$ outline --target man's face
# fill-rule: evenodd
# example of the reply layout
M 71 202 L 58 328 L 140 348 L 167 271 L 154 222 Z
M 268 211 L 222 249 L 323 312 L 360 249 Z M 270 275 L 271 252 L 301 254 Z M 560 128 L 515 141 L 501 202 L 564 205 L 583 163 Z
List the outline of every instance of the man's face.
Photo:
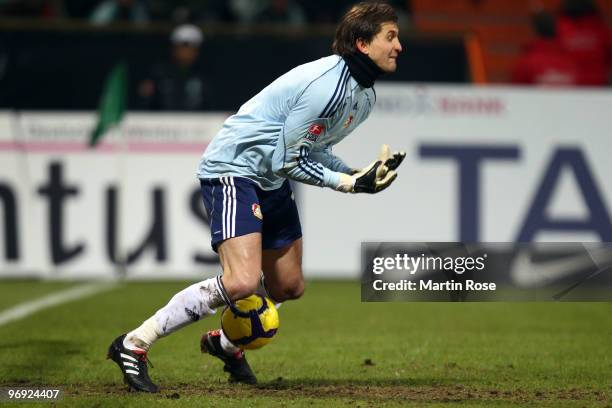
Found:
M 370 43 L 367 43 L 358 41 L 358 48 L 372 59 L 378 66 L 382 70 L 388 73 L 395 72 L 397 65 L 396 59 L 402 50 L 402 47 L 398 37 L 399 31 L 397 24 L 391 22 L 387 23 L 383 23 L 380 30 L 375 36 Z
M 199 53 L 199 48 L 196 46 L 182 43 L 174 45 L 173 52 L 174 58 L 178 65 L 182 66 L 189 67 L 194 64 L 197 58 Z

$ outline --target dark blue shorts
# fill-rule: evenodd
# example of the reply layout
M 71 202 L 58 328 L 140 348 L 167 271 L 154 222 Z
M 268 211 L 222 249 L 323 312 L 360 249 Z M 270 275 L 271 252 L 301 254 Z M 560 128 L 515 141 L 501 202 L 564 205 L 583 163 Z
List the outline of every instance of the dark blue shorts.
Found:
M 302 237 L 301 226 L 297 208 L 289 182 L 285 181 L 281 187 L 275 190 L 267 191 L 261 189 L 253 182 L 245 178 L 228 176 L 215 179 L 200 179 L 203 200 L 209 220 L 212 247 L 216 252 L 219 243 L 227 239 L 256 232 L 262 233 L 262 249 L 279 249 Z

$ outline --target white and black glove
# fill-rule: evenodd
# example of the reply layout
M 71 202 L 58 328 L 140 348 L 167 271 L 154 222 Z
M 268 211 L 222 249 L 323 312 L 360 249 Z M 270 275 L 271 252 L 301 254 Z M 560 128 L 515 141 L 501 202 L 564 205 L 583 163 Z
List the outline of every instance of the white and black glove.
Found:
M 360 193 L 376 193 L 381 191 L 388 187 L 395 179 L 398 175 L 395 171 L 399 166 L 406 156 L 406 152 L 396 152 L 392 154 L 388 145 L 384 144 L 381 148 L 379 155 L 378 160 L 370 164 L 365 168 L 361 170 L 354 170 L 352 175 L 341 174 L 340 184 L 336 189 L 343 192 Z
M 397 176 L 396 172 L 392 170 L 386 170 L 382 169 L 383 165 L 381 161 L 376 161 L 364 169 L 352 175 L 345 174 L 341 174 L 340 184 L 335 188 L 339 191 L 350 193 L 367 193 L 371 194 L 380 192 L 389 186 L 394 181 Z
M 378 160 L 382 162 L 384 167 L 388 170 L 396 170 L 405 158 L 406 153 L 402 151 L 391 153 L 389 146 L 383 143 L 380 150 Z

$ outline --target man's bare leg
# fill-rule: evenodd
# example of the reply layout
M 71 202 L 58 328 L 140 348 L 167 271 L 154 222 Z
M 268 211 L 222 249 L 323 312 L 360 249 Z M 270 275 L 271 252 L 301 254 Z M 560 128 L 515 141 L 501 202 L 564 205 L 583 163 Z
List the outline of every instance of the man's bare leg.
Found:
M 217 308 L 254 293 L 257 287 L 260 275 L 262 254 L 261 249 L 261 233 L 252 233 L 246 235 L 228 239 L 219 245 L 218 250 L 223 270 L 223 276 L 209 279 L 192 285 L 178 293 L 170 300 L 168 304 L 159 310 L 139 327 L 128 334 L 124 341 L 125 347 L 148 350 L 156 340 L 206 316 L 215 313 Z
M 305 286 L 302 270 L 302 240 L 301 238 L 280 249 L 263 250 L 262 267 L 264 277 L 265 289 L 271 299 L 277 303 L 300 298 L 303 294 Z
M 262 258 L 262 268 L 264 276 L 265 288 L 263 288 L 268 296 L 279 306 L 283 301 L 300 298 L 304 291 L 304 281 L 301 267 L 302 257 L 302 240 L 301 238 L 280 249 L 264 250 Z M 238 352 L 239 348 L 232 343 L 221 330 L 220 332 L 220 344 L 222 348 L 226 353 L 230 354 Z M 248 295 L 240 297 L 245 297 L 256 292 L 260 288 L 258 287 L 260 274 L 256 274 L 257 280 L 253 282 L 253 271 L 249 269 L 248 288 L 246 285 L 242 288 L 249 291 Z M 234 277 L 231 281 L 235 282 L 242 280 Z M 231 253 L 226 250 L 226 254 Z
M 256 292 L 260 279 L 262 254 L 261 247 L 261 233 L 253 233 L 224 241 L 219 245 L 218 251 L 223 269 L 223 275 L 220 279 L 226 295 L 231 302 L 247 297 Z M 244 353 L 227 338 L 221 329 L 203 334 L 200 344 L 202 352 L 208 353 L 224 361 L 226 371 L 230 373 L 230 381 L 251 384 L 256 384 L 257 380 L 246 360 Z

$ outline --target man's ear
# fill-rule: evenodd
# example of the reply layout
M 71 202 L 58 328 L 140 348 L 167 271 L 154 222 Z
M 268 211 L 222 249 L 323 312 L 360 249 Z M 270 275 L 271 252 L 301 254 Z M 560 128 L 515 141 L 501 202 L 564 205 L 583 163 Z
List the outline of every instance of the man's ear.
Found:
M 369 51 L 369 45 L 364 39 L 360 38 L 359 37 L 356 41 L 356 49 L 366 55 L 368 55 Z

